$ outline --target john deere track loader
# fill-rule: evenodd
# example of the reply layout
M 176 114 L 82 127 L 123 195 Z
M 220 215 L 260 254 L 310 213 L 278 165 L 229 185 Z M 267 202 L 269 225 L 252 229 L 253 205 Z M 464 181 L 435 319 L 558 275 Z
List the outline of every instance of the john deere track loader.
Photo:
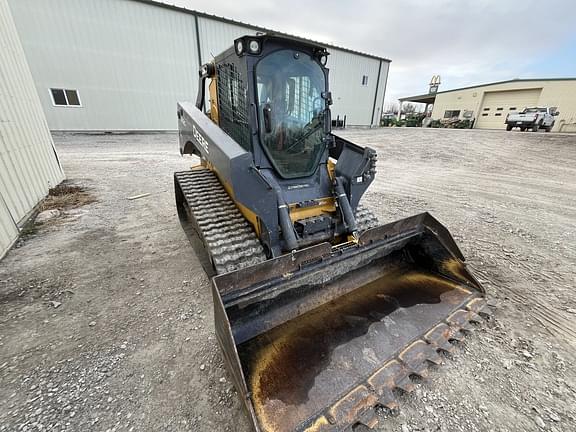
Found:
M 198 97 L 195 104 L 183 102 L 177 108 L 181 154 L 197 154 L 201 163 L 187 171 L 174 173 L 178 213 L 211 274 L 216 332 L 228 368 L 255 431 L 343 431 L 377 424 L 376 407 L 397 408 L 397 390 L 410 391 L 413 376 L 426 376 L 427 364 L 440 362 L 439 351 L 450 351 L 470 325 L 489 311 L 483 299 L 483 288 L 467 269 L 462 255 L 447 229 L 427 213 L 383 225 L 359 202 L 376 175 L 376 151 L 359 146 L 332 133 L 326 49 L 310 42 L 271 35 L 239 37 L 232 47 L 201 67 Z M 208 84 L 209 104 L 204 90 Z

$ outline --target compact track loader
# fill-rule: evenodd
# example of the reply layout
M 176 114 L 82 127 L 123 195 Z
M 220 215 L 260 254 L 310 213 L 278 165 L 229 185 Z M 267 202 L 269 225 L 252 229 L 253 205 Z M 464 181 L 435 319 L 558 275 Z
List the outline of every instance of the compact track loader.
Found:
M 413 376 L 426 376 L 428 362 L 440 363 L 439 352 L 453 350 L 452 341 L 460 340 L 471 324 L 490 312 L 483 298 L 484 289 L 464 265 L 464 258 L 447 229 L 427 213 L 380 226 L 373 213 L 359 202 L 376 175 L 376 152 L 332 134 L 326 49 L 308 41 L 271 35 L 236 38 L 232 47 L 201 67 L 197 103 L 178 103 L 180 153 L 198 155 L 201 164 L 175 175 L 176 202 L 181 220 L 212 278 L 216 332 L 226 363 L 255 431 L 345 431 L 377 424 L 376 407 L 396 408 L 398 391 L 411 391 Z

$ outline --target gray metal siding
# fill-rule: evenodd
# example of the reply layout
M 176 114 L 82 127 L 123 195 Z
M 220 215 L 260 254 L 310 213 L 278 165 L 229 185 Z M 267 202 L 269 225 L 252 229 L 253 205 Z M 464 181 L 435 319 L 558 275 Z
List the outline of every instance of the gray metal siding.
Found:
M 253 29 L 246 27 L 226 23 L 202 17 L 199 17 L 198 20 L 200 39 L 202 62 L 206 63 L 210 61 L 217 55 L 226 49 L 230 47 L 235 39 L 244 35 L 253 34 L 257 33 Z
M 29 0 L 10 0 L 14 16 L 51 130 L 153 130 L 176 129 L 176 101 L 195 98 L 197 84 L 198 58 L 196 44 L 194 16 L 167 9 L 128 0 L 53 0 L 49 1 Z M 54 107 L 49 88 L 77 88 L 83 107 Z
M 332 116 L 335 120 L 339 115 L 341 119 L 346 115 L 348 125 L 371 125 L 373 104 L 379 68 L 379 60 L 360 56 L 347 52 L 331 49 L 327 64 L 330 71 L 331 90 L 333 97 Z M 364 75 L 368 76 L 368 85 L 362 86 L 362 79 Z M 384 81 L 380 78 L 380 85 Z
M 381 68 L 379 81 L 378 90 L 375 101 L 375 105 L 374 114 L 372 120 L 372 126 L 379 126 L 383 108 L 389 70 L 390 63 L 382 60 L 382 66 Z
M 11 216 L 4 202 L 0 199 L 0 260 L 18 237 L 19 231 L 16 225 L 11 218 Z
M 19 234 L 17 224 L 23 222 L 40 200 L 45 197 L 49 189 L 62 181 L 64 176 L 57 160 L 51 137 L 25 56 L 13 22 L 7 0 L 0 0 L 0 257 Z
M 230 46 L 236 37 L 257 32 L 255 28 L 148 3 L 130 0 L 9 0 L 51 130 L 176 130 L 175 102 L 195 99 L 199 64 L 198 45 L 202 62 L 206 62 Z M 347 115 L 349 125 L 370 125 L 380 59 L 329 47 L 332 91 L 334 98 L 334 117 Z M 77 88 L 83 107 L 54 107 L 49 88 Z M 368 86 L 361 86 L 362 75 L 369 76 Z M 388 62 L 383 61 L 383 70 L 387 70 Z M 381 87 L 385 80 L 380 78 Z

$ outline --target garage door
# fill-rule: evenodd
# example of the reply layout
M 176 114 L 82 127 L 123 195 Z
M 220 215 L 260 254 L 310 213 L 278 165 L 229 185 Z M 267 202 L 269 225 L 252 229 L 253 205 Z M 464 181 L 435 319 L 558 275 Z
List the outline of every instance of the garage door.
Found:
M 517 90 L 490 92 L 485 92 L 481 108 L 480 109 L 475 128 L 492 129 L 505 129 L 505 123 L 506 115 L 512 111 L 519 111 L 526 107 L 537 106 L 542 88 L 537 89 Z

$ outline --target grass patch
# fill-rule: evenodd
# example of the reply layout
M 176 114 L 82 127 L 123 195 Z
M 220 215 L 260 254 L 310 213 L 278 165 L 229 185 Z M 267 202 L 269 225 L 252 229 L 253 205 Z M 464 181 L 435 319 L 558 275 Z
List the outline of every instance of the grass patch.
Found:
M 55 187 L 50 189 L 47 197 L 40 206 L 39 211 L 42 211 L 55 209 L 62 210 L 80 207 L 97 201 L 94 195 L 86 188 L 65 181 Z

